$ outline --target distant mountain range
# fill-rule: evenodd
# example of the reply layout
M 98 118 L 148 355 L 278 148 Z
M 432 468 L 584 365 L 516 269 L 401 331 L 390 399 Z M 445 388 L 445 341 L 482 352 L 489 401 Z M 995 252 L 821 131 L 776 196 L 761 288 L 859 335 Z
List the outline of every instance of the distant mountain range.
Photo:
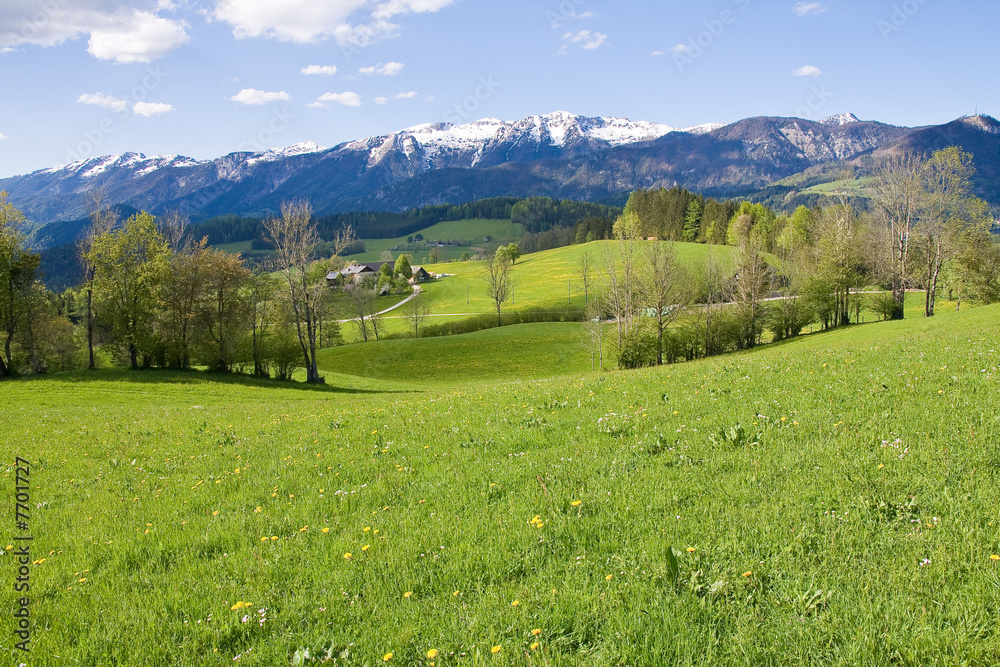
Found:
M 239 152 L 206 162 L 176 155 L 149 157 L 135 153 L 99 157 L 1 180 L 0 185 L 37 228 L 50 223 L 85 218 L 88 210 L 87 192 L 101 186 L 107 202 L 158 213 L 176 209 L 195 221 L 225 214 L 256 216 L 277 212 L 283 199 L 310 199 L 317 214 L 362 210 L 398 211 L 436 203 L 460 203 L 493 196 L 541 196 L 596 201 L 619 197 L 636 188 L 679 186 L 717 196 L 745 196 L 764 190 L 794 175 L 832 165 L 864 167 L 884 153 L 911 149 L 924 155 L 949 145 L 959 145 L 976 156 L 980 194 L 996 205 L 1000 204 L 1000 123 L 987 115 L 962 118 L 946 125 L 917 128 L 899 127 L 842 114 L 816 122 L 797 118 L 755 117 L 724 126 L 712 124 L 683 129 L 617 118 L 590 118 L 559 112 L 508 122 L 487 118 L 465 125 L 427 124 L 326 149 L 311 142 L 259 153 Z

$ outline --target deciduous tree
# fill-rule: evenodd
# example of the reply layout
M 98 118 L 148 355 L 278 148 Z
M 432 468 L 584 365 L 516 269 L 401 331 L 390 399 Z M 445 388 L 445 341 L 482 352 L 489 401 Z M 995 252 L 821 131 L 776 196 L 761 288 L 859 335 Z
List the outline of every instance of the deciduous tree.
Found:
M 498 326 L 502 326 L 502 307 L 511 297 L 514 283 L 512 270 L 513 264 L 508 254 L 499 249 L 486 261 L 485 269 L 486 293 L 494 304 L 498 320 Z
M 28 251 L 20 228 L 24 221 L 24 215 L 7 201 L 8 193 L 0 190 L 0 329 L 3 333 L 4 344 L 3 355 L 0 359 L 0 378 L 12 374 L 12 345 L 18 330 L 29 326 L 33 311 L 37 308 L 36 277 L 40 256 Z
M 95 281 L 95 292 L 100 308 L 98 315 L 109 325 L 114 340 L 127 354 L 132 369 L 138 369 L 140 352 L 148 360 L 154 340 L 153 322 L 155 317 L 158 296 L 169 250 L 156 225 L 155 217 L 142 211 L 129 219 L 121 229 L 108 231 L 94 238 L 87 259 L 94 265 Z

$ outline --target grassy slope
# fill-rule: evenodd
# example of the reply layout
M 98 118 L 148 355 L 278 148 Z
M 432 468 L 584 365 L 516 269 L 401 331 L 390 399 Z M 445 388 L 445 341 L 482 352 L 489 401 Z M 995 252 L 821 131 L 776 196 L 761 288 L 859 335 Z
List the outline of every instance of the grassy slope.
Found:
M 485 377 L 500 380 L 536 379 L 577 374 L 591 370 L 591 360 L 587 345 L 587 333 L 582 324 L 566 323 L 546 323 L 535 325 L 519 325 L 486 330 L 466 335 L 432 338 L 395 340 L 326 349 L 319 353 L 319 367 L 351 375 L 421 384 L 454 385 Z
M 330 379 L 360 393 L 243 382 L 211 382 L 209 376 L 154 373 L 53 376 L 3 384 L 0 419 L 7 427 L 7 453 L 32 459 L 33 558 L 46 560 L 32 568 L 34 633 L 31 664 L 230 664 L 283 665 L 298 646 L 350 648 L 350 664 L 374 664 L 391 652 L 395 664 L 423 664 L 429 648 L 440 650 L 439 664 L 995 664 L 1000 658 L 996 613 L 1000 602 L 1000 538 L 1000 452 L 1000 337 L 996 307 L 831 332 L 735 356 L 633 373 L 597 373 L 546 381 L 482 380 L 439 390 L 420 389 L 404 380 Z M 13 656 L 10 613 L 0 619 L 0 650 Z M 667 552 L 680 548 L 676 586 Z M 2 478 L 9 495 L 15 481 L 12 466 Z M 722 436 L 739 423 L 746 435 Z
M 493 237 L 493 242 L 507 243 L 518 240 L 523 233 L 523 226 L 507 220 L 477 219 L 456 221 L 447 221 L 435 224 L 419 232 L 426 241 L 459 242 L 459 245 L 442 248 L 442 252 L 446 260 L 457 260 L 465 252 L 475 255 L 475 247 L 482 245 L 482 239 L 487 236 Z M 394 239 L 368 239 L 364 241 L 366 252 L 351 256 L 350 259 L 360 262 L 380 262 L 381 253 L 406 242 L 407 236 Z M 415 251 L 402 251 L 415 256 L 412 264 L 419 265 L 425 261 L 430 249 Z
M 570 303 L 582 308 L 584 301 L 584 291 L 579 269 L 580 256 L 586 252 L 590 254 L 593 265 L 591 279 L 596 282 L 596 276 L 602 272 L 602 249 L 611 242 L 596 241 L 590 243 L 570 246 L 524 255 L 513 267 L 515 285 L 513 307 L 537 306 L 557 308 Z M 454 274 L 448 278 L 427 286 L 427 293 L 433 304 L 435 312 L 492 312 L 494 305 L 486 295 L 484 266 L 480 261 L 433 265 L 428 268 L 434 272 Z M 728 255 L 733 252 L 733 248 L 689 243 L 676 243 L 678 261 L 697 267 L 713 251 Z M 470 298 L 466 304 L 467 285 Z

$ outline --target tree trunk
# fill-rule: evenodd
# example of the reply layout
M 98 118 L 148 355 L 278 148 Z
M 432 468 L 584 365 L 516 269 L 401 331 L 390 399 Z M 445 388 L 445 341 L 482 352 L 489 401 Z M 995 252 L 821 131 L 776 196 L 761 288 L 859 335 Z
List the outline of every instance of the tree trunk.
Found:
M 4 355 L 0 360 L 0 377 L 6 377 L 10 375 L 11 371 L 9 363 L 11 356 L 11 344 L 13 336 L 10 332 L 5 340 Z
M 89 359 L 88 370 L 95 370 L 96 366 L 93 340 L 94 336 L 94 320 L 92 307 L 93 295 L 93 289 L 87 289 L 87 335 Z
M 663 356 L 662 349 L 663 333 L 664 323 L 661 321 L 658 322 L 657 340 L 657 366 L 663 365 Z

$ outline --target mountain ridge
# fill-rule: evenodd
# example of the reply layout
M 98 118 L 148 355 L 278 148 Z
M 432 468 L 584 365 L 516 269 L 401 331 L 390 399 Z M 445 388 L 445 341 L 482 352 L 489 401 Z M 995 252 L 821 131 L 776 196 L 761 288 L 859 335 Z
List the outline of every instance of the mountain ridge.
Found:
M 602 201 L 638 188 L 680 186 L 724 196 L 750 193 L 817 165 L 832 163 L 863 163 L 889 151 L 909 149 L 924 153 L 953 138 L 976 156 L 983 175 L 998 174 L 997 156 L 988 154 L 1000 141 L 1000 123 L 987 116 L 967 117 L 939 127 L 905 128 L 842 114 L 819 120 L 765 116 L 743 119 L 723 126 L 707 125 L 679 129 L 663 124 L 609 117 L 588 118 L 562 111 L 510 121 L 486 118 L 461 125 L 427 123 L 384 135 L 346 142 L 327 148 L 311 142 L 260 152 L 236 152 L 208 161 L 173 155 L 147 157 L 138 153 L 103 156 L 0 180 L 0 188 L 10 191 L 10 201 L 28 215 L 33 227 L 87 217 L 87 192 L 100 185 L 107 201 L 158 214 L 174 209 L 195 220 L 226 214 L 258 216 L 277 213 L 282 200 L 308 198 L 318 214 L 365 210 L 400 211 L 429 204 L 456 203 L 496 196 L 541 196 Z

